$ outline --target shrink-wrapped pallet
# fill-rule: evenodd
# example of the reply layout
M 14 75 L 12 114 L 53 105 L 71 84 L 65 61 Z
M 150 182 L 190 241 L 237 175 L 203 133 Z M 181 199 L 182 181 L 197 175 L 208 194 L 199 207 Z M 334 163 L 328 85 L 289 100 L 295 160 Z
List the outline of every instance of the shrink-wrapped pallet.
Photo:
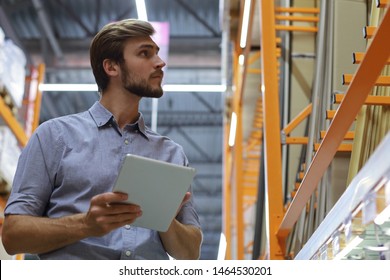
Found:
M 0 90 L 4 96 L 4 94 L 10 97 L 13 106 L 20 108 L 22 104 L 25 89 L 26 63 L 26 58 L 22 50 L 17 46 L 10 40 L 5 40 L 2 45 L 0 42 Z

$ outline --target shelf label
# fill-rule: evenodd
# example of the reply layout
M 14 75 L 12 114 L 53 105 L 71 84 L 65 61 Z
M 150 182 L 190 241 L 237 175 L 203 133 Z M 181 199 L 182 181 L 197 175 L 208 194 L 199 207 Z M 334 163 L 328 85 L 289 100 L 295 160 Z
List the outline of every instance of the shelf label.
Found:
M 364 201 L 363 200 L 362 219 L 363 219 L 362 222 L 364 225 L 370 224 L 369 223 L 374 220 L 377 214 L 376 200 L 376 193 L 374 192 L 370 192 L 366 197 Z

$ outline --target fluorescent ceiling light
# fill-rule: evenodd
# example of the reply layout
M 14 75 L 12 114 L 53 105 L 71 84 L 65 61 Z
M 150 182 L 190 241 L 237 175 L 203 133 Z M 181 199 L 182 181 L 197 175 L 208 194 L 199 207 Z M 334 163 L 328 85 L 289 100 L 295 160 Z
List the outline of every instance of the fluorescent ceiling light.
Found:
M 165 84 L 167 85 L 163 85 L 163 90 L 169 92 L 223 92 L 227 89 L 225 85 L 206 85 L 202 84 L 196 85 L 191 85 L 169 84 Z
M 96 84 L 40 84 L 39 86 L 39 90 L 47 92 L 48 91 L 98 91 L 98 88 Z
M 237 124 L 237 116 L 235 112 L 232 112 L 231 119 L 230 130 L 229 134 L 228 145 L 231 147 L 233 147 L 235 143 L 236 132 Z
M 245 61 L 245 56 L 242 54 L 241 54 L 238 59 L 239 65 L 243 66 Z
M 225 85 L 200 85 L 178 84 L 167 84 L 163 86 L 163 90 L 167 92 L 223 92 L 227 89 Z M 53 91 L 62 91 L 75 92 L 88 91 L 95 92 L 99 90 L 96 84 L 39 84 L 39 90 L 44 92 Z
M 144 0 L 136 0 L 136 6 L 138 17 L 138 19 L 146 21 L 148 21 L 147 13 L 145 4 Z
M 220 237 L 218 253 L 217 258 L 217 260 L 225 260 L 227 244 L 227 241 L 225 236 L 224 233 L 221 233 Z
M 251 0 L 245 0 L 243 15 L 243 18 L 241 28 L 241 30 L 240 47 L 245 49 L 247 40 L 249 23 L 249 16 L 251 5 Z

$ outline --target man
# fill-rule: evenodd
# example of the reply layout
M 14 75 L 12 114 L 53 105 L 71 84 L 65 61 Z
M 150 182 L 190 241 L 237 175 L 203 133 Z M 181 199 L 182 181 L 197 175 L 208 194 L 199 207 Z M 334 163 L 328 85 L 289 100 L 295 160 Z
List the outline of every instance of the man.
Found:
M 166 233 L 132 226 L 133 222 L 142 215 L 142 209 L 136 205 L 120 204 L 127 199 L 127 194 L 111 192 L 125 155 L 131 153 L 177 164 L 188 165 L 187 159 L 181 147 L 166 137 L 161 136 L 146 127 L 142 115 L 138 110 L 139 103 L 142 97 L 160 98 L 163 93 L 161 85 L 165 63 L 158 55 L 159 48 L 151 38 L 154 30 L 150 24 L 143 21 L 129 19 L 106 25 L 93 39 L 90 49 L 91 66 L 101 95 L 100 101 L 95 103 L 88 111 L 47 121 L 38 128 L 23 151 L 19 161 L 11 194 L 6 208 L 2 240 L 5 248 L 9 254 L 24 253 L 38 254 L 41 259 L 169 259 L 168 254 L 177 259 L 199 259 L 202 237 L 198 217 L 194 209 L 191 193 L 187 193 L 176 217 Z

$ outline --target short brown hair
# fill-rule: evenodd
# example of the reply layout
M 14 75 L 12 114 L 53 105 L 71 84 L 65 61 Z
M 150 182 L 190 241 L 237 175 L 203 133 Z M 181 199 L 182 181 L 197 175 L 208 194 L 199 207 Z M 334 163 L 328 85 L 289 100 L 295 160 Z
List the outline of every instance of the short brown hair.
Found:
M 96 35 L 93 39 L 90 46 L 90 61 L 93 73 L 100 92 L 106 88 L 108 84 L 108 77 L 103 67 L 103 62 L 106 58 L 122 64 L 124 60 L 123 55 L 124 46 L 127 39 L 135 37 L 150 36 L 155 33 L 153 26 L 148 22 L 136 19 L 126 19 L 119 21 L 110 23 L 104 26 Z

